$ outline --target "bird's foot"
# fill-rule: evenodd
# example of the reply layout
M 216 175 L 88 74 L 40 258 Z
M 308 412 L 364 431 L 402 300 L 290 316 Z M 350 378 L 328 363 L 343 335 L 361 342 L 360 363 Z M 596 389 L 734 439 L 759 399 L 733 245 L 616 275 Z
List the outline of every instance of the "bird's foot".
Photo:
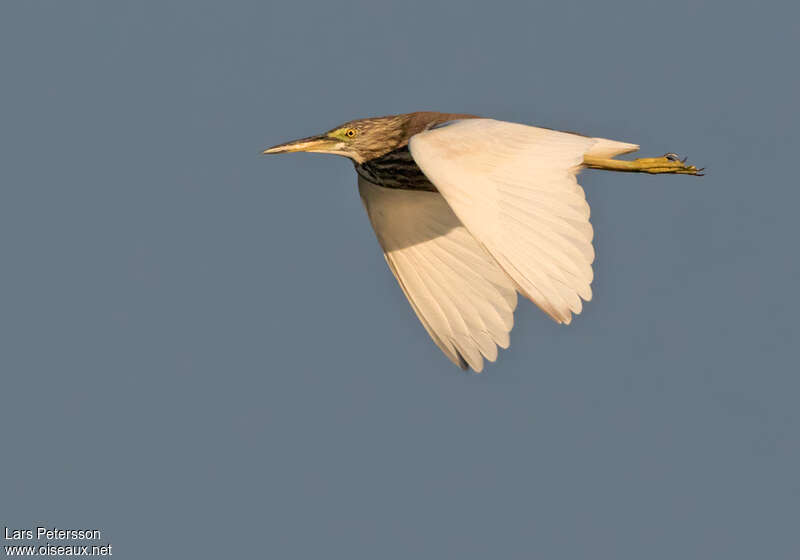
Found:
M 655 174 L 686 174 L 698 176 L 702 176 L 704 168 L 698 168 L 693 165 L 686 165 L 686 158 L 681 160 L 677 154 L 668 153 L 663 156 L 655 158 L 641 158 L 632 161 L 584 156 L 584 165 L 589 168 L 623 172 L 637 172 Z
M 703 176 L 704 168 L 698 168 L 693 165 L 686 165 L 686 156 L 682 160 L 676 153 L 667 153 L 660 157 L 654 158 L 645 158 L 637 159 L 632 162 L 636 167 L 638 171 L 654 174 L 660 174 L 664 173 L 675 174 L 686 174 L 698 176 Z

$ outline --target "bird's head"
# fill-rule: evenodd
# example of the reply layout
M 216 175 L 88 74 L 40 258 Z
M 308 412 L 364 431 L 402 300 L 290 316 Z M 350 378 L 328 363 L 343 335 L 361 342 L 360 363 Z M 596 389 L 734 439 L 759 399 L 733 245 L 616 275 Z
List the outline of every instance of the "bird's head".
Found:
M 263 151 L 264 154 L 271 154 L 293 152 L 312 152 L 333 154 L 347 157 L 357 163 L 362 163 L 383 155 L 406 144 L 410 135 L 409 125 L 413 115 L 409 114 L 356 120 L 345 123 L 319 135 L 308 137 L 277 145 Z

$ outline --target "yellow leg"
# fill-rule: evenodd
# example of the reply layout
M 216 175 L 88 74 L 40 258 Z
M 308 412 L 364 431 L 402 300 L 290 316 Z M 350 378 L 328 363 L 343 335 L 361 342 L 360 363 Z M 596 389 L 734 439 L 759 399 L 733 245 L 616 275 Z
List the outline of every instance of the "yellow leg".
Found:
M 698 176 L 702 176 L 704 168 L 697 168 L 692 165 L 686 165 L 685 160 L 680 160 L 676 154 L 668 153 L 661 157 L 655 158 L 642 158 L 631 161 L 611 159 L 609 158 L 599 158 L 588 156 L 584 156 L 584 164 L 587 168 L 596 169 L 625 172 L 639 172 L 655 174 L 667 173 L 670 174 L 686 174 Z

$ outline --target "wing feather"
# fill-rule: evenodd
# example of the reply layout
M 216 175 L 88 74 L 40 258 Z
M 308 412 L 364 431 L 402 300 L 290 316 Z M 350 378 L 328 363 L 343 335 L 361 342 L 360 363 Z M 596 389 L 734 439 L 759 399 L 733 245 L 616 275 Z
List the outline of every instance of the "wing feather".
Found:
M 461 367 L 482 371 L 484 358 L 494 362 L 498 353 L 497 347 L 507 348 L 517 300 L 515 287 L 512 281 L 458 219 L 439 193 L 383 188 L 359 177 L 359 191 L 388 264 L 415 312 L 433 340 L 449 359 Z
M 420 133 L 410 138 L 409 147 L 413 158 L 448 203 L 456 216 L 513 280 L 517 289 L 558 322 L 569 323 L 573 314 L 581 313 L 583 300 L 591 300 L 592 264 L 595 257 L 589 207 L 583 190 L 575 178 L 587 152 L 606 157 L 638 149 L 636 145 L 487 119 L 469 119 L 455 122 Z

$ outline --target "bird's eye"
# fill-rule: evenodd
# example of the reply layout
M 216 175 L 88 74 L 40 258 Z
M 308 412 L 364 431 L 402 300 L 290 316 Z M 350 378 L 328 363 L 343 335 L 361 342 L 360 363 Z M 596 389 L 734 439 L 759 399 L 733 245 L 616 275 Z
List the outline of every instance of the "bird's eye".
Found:
M 351 128 L 350 128 L 345 131 L 345 135 L 349 138 L 353 138 L 357 135 L 357 131 L 355 129 Z

